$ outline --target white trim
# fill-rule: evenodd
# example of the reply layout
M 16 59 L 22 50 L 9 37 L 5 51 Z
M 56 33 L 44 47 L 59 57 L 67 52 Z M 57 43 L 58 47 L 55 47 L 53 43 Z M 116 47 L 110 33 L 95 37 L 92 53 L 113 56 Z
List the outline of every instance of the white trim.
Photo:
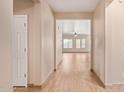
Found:
M 54 69 L 50 70 L 50 71 L 44 79 L 45 80 L 42 80 L 41 84 L 45 83 L 45 81 L 49 79 L 50 75 L 54 72 Z

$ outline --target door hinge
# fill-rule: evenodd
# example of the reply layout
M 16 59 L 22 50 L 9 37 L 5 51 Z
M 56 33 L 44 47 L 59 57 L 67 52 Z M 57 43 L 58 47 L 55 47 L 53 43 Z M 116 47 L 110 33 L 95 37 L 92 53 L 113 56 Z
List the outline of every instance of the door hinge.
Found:
M 24 74 L 25 79 L 26 78 L 26 74 Z
M 26 27 L 26 23 L 24 23 L 24 27 Z
M 25 47 L 24 52 L 26 52 L 26 48 Z

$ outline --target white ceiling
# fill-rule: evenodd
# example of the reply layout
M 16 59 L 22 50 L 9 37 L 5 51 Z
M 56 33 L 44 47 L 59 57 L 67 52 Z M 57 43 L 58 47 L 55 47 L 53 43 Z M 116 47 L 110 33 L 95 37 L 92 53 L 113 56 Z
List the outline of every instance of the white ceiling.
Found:
M 96 7 L 96 6 L 100 0 L 47 0 L 49 4 L 55 12 L 92 12 Z

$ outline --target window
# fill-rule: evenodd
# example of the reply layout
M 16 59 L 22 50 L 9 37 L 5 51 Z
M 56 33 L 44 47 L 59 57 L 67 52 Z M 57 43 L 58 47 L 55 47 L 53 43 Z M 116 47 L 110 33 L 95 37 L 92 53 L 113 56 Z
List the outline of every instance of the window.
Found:
M 86 39 L 82 39 L 82 43 L 81 48 L 86 48 Z
M 86 34 L 86 35 L 90 34 L 91 27 L 91 23 L 90 20 L 64 20 L 63 23 L 63 34 L 74 34 L 76 32 L 78 34 Z
M 77 32 L 79 34 L 87 34 L 85 35 L 90 34 L 90 28 L 91 30 L 90 21 L 88 20 L 82 20 L 80 21 L 75 21 L 75 32 Z
M 76 39 L 76 48 L 81 48 L 81 45 L 80 47 L 81 44 L 79 43 L 81 43 L 80 40 L 81 39 Z
M 63 33 L 66 34 L 73 34 L 74 30 L 74 23 L 70 21 L 71 22 L 65 21 L 63 25 Z
M 63 42 L 63 47 L 66 48 L 72 48 L 73 46 L 72 39 L 64 39 Z

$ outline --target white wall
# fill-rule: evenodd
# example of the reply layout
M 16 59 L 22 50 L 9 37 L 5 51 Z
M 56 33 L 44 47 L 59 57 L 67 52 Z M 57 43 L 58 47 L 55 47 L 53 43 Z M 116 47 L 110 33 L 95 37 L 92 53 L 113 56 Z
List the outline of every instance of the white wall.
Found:
M 93 64 L 93 69 L 98 76 L 104 84 L 105 80 L 105 1 L 103 0 L 101 0 L 96 9 L 94 12 L 93 19 L 93 62 L 92 66 Z
M 106 47 L 107 45 L 106 50 L 106 66 L 107 64 L 106 70 L 107 68 L 106 73 L 107 73 L 106 76 L 106 83 L 107 85 L 114 84 L 124 84 L 124 56 L 123 58 L 124 54 L 124 31 L 123 33 L 124 29 L 124 2 L 122 3 L 119 2 L 119 0 L 113 0 L 113 1 L 106 9 Z
M 42 59 L 41 57 L 42 62 L 41 67 L 42 65 L 41 69 L 42 67 L 41 71 L 43 72 L 41 72 L 42 76 L 41 74 L 42 78 L 42 83 L 47 79 L 50 74 L 54 69 L 54 17 L 52 11 L 49 6 L 45 0 L 41 0 L 41 47 L 42 45 L 41 53 Z
M 85 12 L 81 13 L 83 12 L 72 13 L 74 12 L 70 13 L 66 13 L 68 12 L 63 13 L 59 12 L 61 13 L 57 12 L 59 13 L 54 13 L 56 19 L 92 19 L 92 17 L 93 13 L 83 13 Z
M 41 48 L 41 31 L 42 33 L 41 26 L 41 20 L 42 22 L 41 17 L 41 7 L 40 3 L 36 3 L 34 6 L 33 12 L 34 16 L 33 21 L 33 37 L 32 37 L 34 41 L 33 49 L 34 47 L 33 52 L 34 59 L 33 62 L 34 60 L 33 64 L 34 70 L 33 73 L 34 71 L 33 80 L 34 85 L 41 85 L 41 51 L 42 53 Z
M 123 65 L 124 57 L 123 59 L 124 51 L 124 40 L 123 36 L 124 26 L 123 28 L 124 22 L 124 2 L 120 3 L 119 0 L 112 0 L 114 1 L 110 0 L 105 3 L 104 0 L 101 1 L 101 2 L 96 9 L 94 13 L 94 20 L 93 25 L 94 31 L 93 44 L 94 58 L 93 56 L 94 61 L 93 68 L 96 73 L 100 78 L 105 85 L 108 86 L 115 84 L 124 84 L 124 69 Z
M 13 6 L 14 15 L 16 12 L 22 12 L 23 10 L 23 13 L 25 9 L 26 10 L 30 8 L 32 8 L 33 4 L 34 5 L 32 1 L 30 0 L 13 0 L 13 4 L 14 8 Z
M 12 83 L 12 36 L 11 38 L 12 34 L 12 23 L 13 7 L 13 0 L 0 0 L 0 91 L 11 91 L 11 88 L 10 87 Z

